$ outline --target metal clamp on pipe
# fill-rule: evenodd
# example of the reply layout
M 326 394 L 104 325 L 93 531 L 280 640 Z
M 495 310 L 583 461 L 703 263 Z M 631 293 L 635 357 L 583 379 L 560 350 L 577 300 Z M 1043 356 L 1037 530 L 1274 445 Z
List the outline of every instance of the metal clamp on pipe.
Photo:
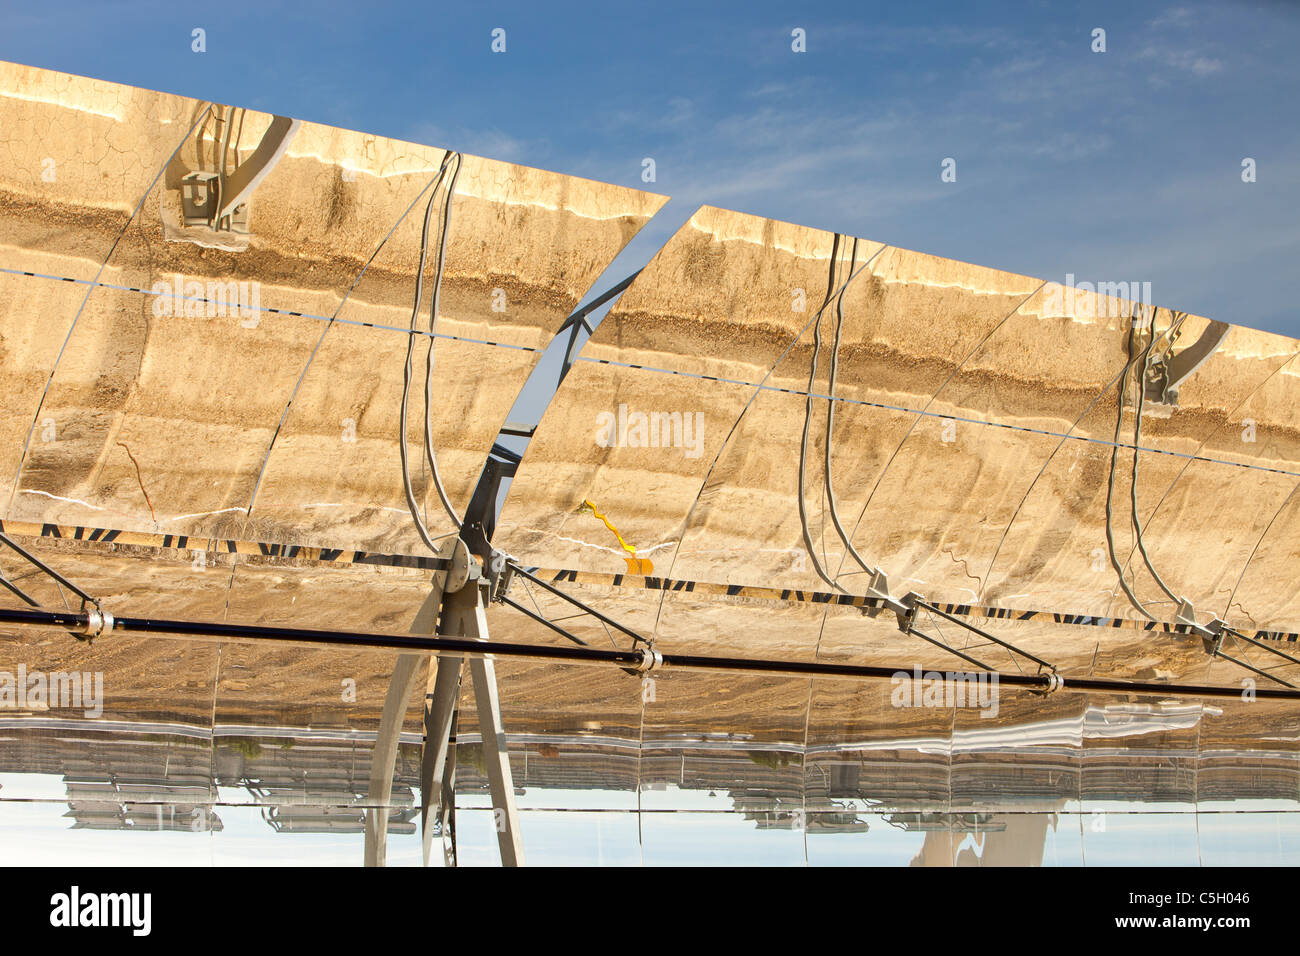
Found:
M 646 674 L 660 669 L 663 665 L 663 655 L 658 651 L 647 645 L 643 645 L 638 648 L 641 658 L 635 669 L 637 673 Z
M 105 632 L 111 632 L 114 626 L 114 619 L 112 615 L 96 606 L 87 608 L 85 612 L 87 617 L 86 623 L 80 626 L 74 634 L 81 640 L 91 642 Z
M 647 675 L 662 668 L 664 663 L 662 654 L 647 643 L 642 643 L 635 646 L 634 653 L 638 654 L 640 659 L 635 665 L 622 667 L 623 671 L 629 675 L 634 677 Z
M 1054 670 L 1044 675 L 1040 674 L 1040 676 L 1045 676 L 1047 680 L 1047 685 L 1033 692 L 1042 695 L 1048 695 L 1056 692 L 1062 689 L 1065 685 L 1065 680 Z

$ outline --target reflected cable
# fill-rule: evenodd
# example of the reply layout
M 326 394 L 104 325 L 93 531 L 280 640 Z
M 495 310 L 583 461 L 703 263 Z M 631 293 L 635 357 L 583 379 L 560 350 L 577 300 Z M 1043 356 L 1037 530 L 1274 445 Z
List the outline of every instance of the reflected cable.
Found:
M 838 590 L 844 590 L 828 574 L 817 556 L 809 525 L 805 500 L 806 484 L 806 465 L 811 423 L 813 412 L 813 397 L 821 343 L 820 327 L 823 314 L 835 296 L 835 281 L 838 269 L 841 235 L 835 232 L 830 259 L 830 272 L 825 300 L 813 321 L 814 337 L 805 407 L 805 418 L 802 433 L 798 469 L 798 509 L 805 548 L 817 574 L 827 585 Z M 846 287 L 855 274 L 851 272 Z
M 846 288 L 841 290 L 837 298 L 835 332 L 832 346 L 830 372 L 828 386 L 828 401 L 825 444 L 824 479 L 827 498 L 833 524 L 850 555 L 867 574 L 875 575 L 877 570 L 868 565 L 853 545 L 840 520 L 832 479 L 832 439 L 836 402 L 835 395 L 843 320 L 843 299 Z M 855 264 L 858 240 L 854 237 L 849 269 Z
M 1115 550 L 1113 528 L 1113 506 L 1115 477 L 1120 435 L 1126 402 L 1129 373 L 1138 361 L 1133 351 L 1134 333 L 1139 317 L 1138 308 L 1135 304 L 1134 313 L 1128 324 L 1127 350 L 1128 362 L 1121 374 L 1118 386 L 1118 398 L 1114 438 L 1112 443 L 1105 512 L 1105 528 L 1108 554 L 1112 565 L 1117 574 L 1118 583 L 1134 608 L 1151 620 L 1156 620 L 1136 596 L 1126 580 Z M 1179 317 L 1165 334 L 1172 337 L 1183 320 Z M 1142 402 L 1141 389 L 1143 383 L 1139 382 L 1138 404 Z
M 1151 357 L 1156 339 L 1156 321 L 1159 309 L 1153 308 L 1150 329 L 1150 338 L 1138 364 L 1139 383 L 1134 421 L 1134 441 L 1132 474 L 1130 494 L 1131 504 L 1131 519 L 1136 538 L 1137 547 L 1150 574 L 1165 594 L 1176 604 L 1182 603 L 1154 567 L 1146 548 L 1144 540 L 1144 531 L 1138 509 L 1137 492 L 1140 453 L 1138 447 L 1141 436 L 1146 383 L 1151 365 Z M 1181 324 L 1186 313 L 1172 313 L 1170 331 Z
M 427 205 L 423 223 L 419 259 L 416 276 L 416 283 L 404 369 L 403 390 L 400 409 L 399 442 L 403 487 L 409 511 L 421 539 L 430 550 L 437 552 L 438 548 L 421 517 L 412 486 L 407 443 L 407 425 L 414 350 L 420 306 L 423 294 L 424 274 L 427 261 L 429 229 L 439 189 L 455 154 L 448 152 L 444 156 Z M 431 445 L 428 419 L 430 388 L 428 380 L 433 364 L 433 340 L 430 336 L 425 395 L 425 433 L 427 454 Z M 443 261 L 441 251 L 445 246 L 445 227 L 438 258 L 439 264 Z M 448 510 L 458 528 L 460 524 L 453 511 Z M 440 497 L 444 494 L 439 482 Z

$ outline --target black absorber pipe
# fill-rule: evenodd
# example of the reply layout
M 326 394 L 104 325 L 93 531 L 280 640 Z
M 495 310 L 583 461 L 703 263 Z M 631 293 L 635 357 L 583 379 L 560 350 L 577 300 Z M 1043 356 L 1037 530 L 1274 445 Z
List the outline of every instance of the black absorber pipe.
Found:
M 637 670 L 684 669 L 846 679 L 892 679 L 899 675 L 911 676 L 912 669 L 902 667 L 674 654 L 655 654 L 644 648 L 628 651 L 584 647 L 510 643 L 438 636 L 404 635 L 129 617 L 117 617 L 99 638 L 115 633 L 315 645 L 319 646 L 526 659 L 582 664 L 607 664 Z M 1242 689 L 1232 686 L 1181 685 L 1148 681 L 1100 678 L 1061 678 L 1057 675 L 994 673 L 1000 685 L 1034 691 L 1067 690 L 1075 692 L 1154 695 L 1163 697 L 1242 698 Z M 0 625 L 44 626 L 83 631 L 95 626 L 96 614 L 0 608 Z M 1252 691 L 1255 698 L 1300 701 L 1300 690 L 1265 687 Z

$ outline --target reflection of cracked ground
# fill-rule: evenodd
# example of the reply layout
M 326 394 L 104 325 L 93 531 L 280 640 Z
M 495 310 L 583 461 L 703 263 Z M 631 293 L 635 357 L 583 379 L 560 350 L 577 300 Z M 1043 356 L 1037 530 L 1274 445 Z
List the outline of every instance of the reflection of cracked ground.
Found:
M 303 123 L 282 158 L 253 192 L 246 249 L 195 241 L 171 219 L 185 171 L 214 167 L 221 127 L 195 101 L 7 64 L 3 69 L 6 166 L 0 172 L 0 211 L 5 239 L 0 252 L 0 374 L 13 398 L 0 418 L 0 478 L 8 516 L 47 522 L 111 514 L 118 526 L 191 533 L 255 531 L 284 541 L 329 526 L 337 546 L 418 545 L 405 511 L 395 450 L 396 416 L 420 231 L 419 217 L 409 214 L 436 172 L 444 151 Z M 444 479 L 457 499 L 467 497 L 506 413 L 549 337 L 606 265 L 664 200 L 648 194 L 468 157 L 458 183 L 440 312 L 437 372 L 435 438 Z M 184 283 L 257 282 L 261 318 L 158 316 L 153 289 Z M 228 157 L 246 159 L 267 129 L 271 116 L 243 112 Z M 342 506 L 332 513 L 300 504 L 323 500 Z M 34 326 L 24 320 L 33 313 L 63 318 Z M 41 179 L 46 157 L 54 160 L 53 181 Z M 58 438 L 40 440 L 48 418 Z M 419 444 L 419 420 L 411 423 L 411 444 Z M 129 445 L 133 462 L 114 446 Z
M 619 530 L 630 540 L 676 541 L 655 567 L 675 579 L 829 591 L 827 579 L 861 592 L 866 577 L 837 533 L 828 488 L 838 502 L 838 522 L 863 560 L 933 601 L 1019 606 L 1022 598 L 1063 613 L 1141 617 L 1122 595 L 1106 554 L 1107 484 L 1125 353 L 1127 304 L 1033 279 L 860 241 L 852 266 L 844 237 L 705 207 L 667 244 L 601 323 L 543 418 L 506 501 L 497 532 L 506 548 L 547 567 L 618 571 L 594 549 L 599 528 L 579 534 L 566 519 L 575 495 L 621 503 Z M 1217 615 L 1243 626 L 1290 631 L 1300 618 L 1300 597 L 1273 586 L 1288 575 L 1290 529 L 1300 517 L 1300 433 L 1293 420 L 1297 343 L 1279 336 L 1233 326 L 1204 364 L 1182 383 L 1177 408 L 1151 408 L 1142 428 L 1137 508 L 1152 563 L 1205 620 Z M 702 412 L 703 452 L 694 460 L 673 449 L 599 448 L 587 440 L 595 417 L 634 393 L 639 407 Z M 1174 609 L 1141 562 L 1131 526 L 1131 452 L 1124 448 L 1109 511 L 1119 564 L 1154 618 L 1172 621 Z M 1179 320 L 1185 343 L 1209 333 L 1210 321 L 1192 316 Z M 1133 440 L 1132 403 L 1123 412 L 1120 442 Z M 807 292 L 806 310 L 791 309 L 790 289 Z M 1247 418 L 1270 437 L 1242 438 Z M 798 477 L 803 470 L 805 523 L 799 519 Z M 835 418 L 826 419 L 833 366 Z M 1165 309 L 1156 311 L 1159 331 L 1172 321 Z M 827 279 L 833 246 L 841 260 Z M 825 292 L 830 311 L 817 316 Z

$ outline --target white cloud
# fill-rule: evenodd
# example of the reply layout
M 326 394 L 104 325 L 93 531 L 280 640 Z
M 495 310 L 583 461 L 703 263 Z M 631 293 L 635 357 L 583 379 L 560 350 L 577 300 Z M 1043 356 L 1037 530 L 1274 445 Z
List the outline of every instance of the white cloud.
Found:
M 1140 58 L 1154 61 L 1159 64 L 1170 68 L 1203 77 L 1222 72 L 1224 64 L 1221 60 L 1194 49 L 1176 49 L 1162 45 L 1148 45 L 1139 53 Z
M 1031 155 L 1044 157 L 1060 161 L 1075 161 L 1107 152 L 1112 145 L 1112 139 L 1109 135 L 1099 132 L 1082 133 L 1074 131 L 1068 131 L 1045 139 L 1031 149 Z
M 1183 28 L 1192 26 L 1195 21 L 1191 10 L 1181 7 L 1174 7 L 1166 10 L 1154 19 L 1148 21 L 1148 25 L 1154 27 L 1161 27 L 1170 26 Z

